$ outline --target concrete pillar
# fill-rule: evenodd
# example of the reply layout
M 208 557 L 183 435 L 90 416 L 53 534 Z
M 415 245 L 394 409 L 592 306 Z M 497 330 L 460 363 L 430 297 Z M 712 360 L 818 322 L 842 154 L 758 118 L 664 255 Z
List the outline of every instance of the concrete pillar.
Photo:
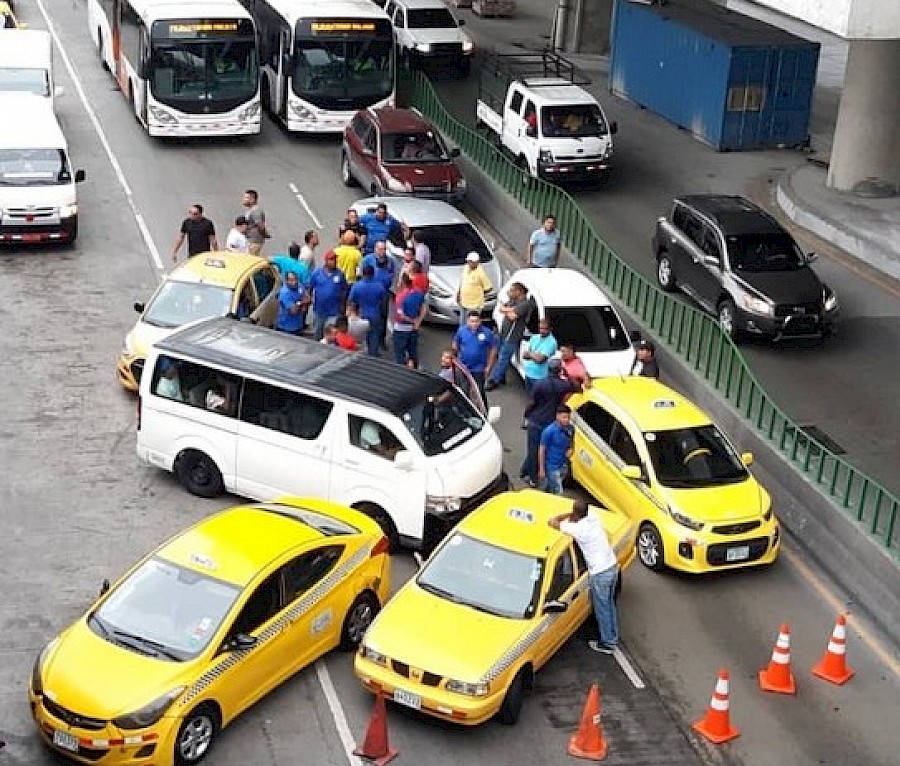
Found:
M 593 55 L 605 55 L 609 53 L 609 43 L 611 24 L 611 17 L 614 0 L 567 0 L 568 10 L 565 37 L 565 51 Z
M 851 40 L 849 46 L 845 78 L 838 114 L 827 181 L 828 187 L 865 196 L 892 196 L 900 193 L 900 40 Z

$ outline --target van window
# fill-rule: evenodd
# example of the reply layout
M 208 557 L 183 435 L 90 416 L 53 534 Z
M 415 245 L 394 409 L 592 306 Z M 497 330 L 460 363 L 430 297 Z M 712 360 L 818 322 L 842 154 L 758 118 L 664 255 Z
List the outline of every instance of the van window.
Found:
M 156 396 L 181 401 L 191 406 L 204 409 L 230 417 L 236 417 L 241 380 L 236 376 L 205 367 L 195 363 L 164 356 L 160 356 L 157 361 L 151 389 Z
M 254 380 L 247 380 L 245 384 L 241 410 L 241 419 L 246 422 L 305 439 L 316 439 L 322 431 L 332 409 L 332 403 Z
M 449 385 L 442 393 L 430 396 L 423 402 L 402 415 L 402 421 L 427 456 L 439 455 L 450 451 L 482 430 L 487 422 L 470 401 L 461 394 L 459 390 Z
M 30 186 L 59 185 L 71 183 L 72 179 L 67 158 L 64 149 L 44 148 L 13 148 L 9 149 L 0 149 L 0 186 L 13 186 L 26 185 Z
M 396 455 L 404 447 L 399 439 L 386 427 L 375 421 L 357 416 L 350 415 L 348 419 L 350 442 L 353 446 L 387 460 L 393 460 Z

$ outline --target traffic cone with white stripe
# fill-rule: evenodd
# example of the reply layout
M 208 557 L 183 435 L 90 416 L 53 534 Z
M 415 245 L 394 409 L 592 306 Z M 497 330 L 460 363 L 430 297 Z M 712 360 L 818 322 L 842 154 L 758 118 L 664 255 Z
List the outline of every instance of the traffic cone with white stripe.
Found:
M 788 624 L 784 622 L 781 626 L 771 659 L 767 667 L 758 671 L 760 688 L 765 691 L 792 695 L 796 693 L 796 686 L 790 663 L 790 629 Z
M 710 703 L 704 718 L 692 724 L 692 728 L 715 744 L 721 744 L 739 736 L 740 730 L 730 725 L 729 704 L 729 675 L 727 669 L 722 668 L 719 673 L 716 685 Z
M 845 684 L 856 672 L 846 665 L 846 619 L 844 614 L 839 614 L 825 653 L 820 661 L 812 669 L 813 674 L 832 683 L 840 685 Z
M 568 754 L 575 757 L 598 761 L 604 759 L 607 754 L 607 744 L 601 725 L 599 685 L 593 684 L 590 688 L 582 714 L 578 731 L 570 739 L 568 747 Z

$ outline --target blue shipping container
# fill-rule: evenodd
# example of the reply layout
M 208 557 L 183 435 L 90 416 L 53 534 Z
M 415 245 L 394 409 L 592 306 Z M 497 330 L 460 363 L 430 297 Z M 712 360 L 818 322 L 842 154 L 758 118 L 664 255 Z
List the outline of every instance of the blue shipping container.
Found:
M 664 4 L 649 5 L 631 0 L 616 0 L 611 34 L 610 89 L 614 94 L 634 102 L 671 121 L 720 151 L 799 146 L 808 142 L 808 127 L 820 45 L 765 23 L 722 8 L 704 0 L 669 0 Z

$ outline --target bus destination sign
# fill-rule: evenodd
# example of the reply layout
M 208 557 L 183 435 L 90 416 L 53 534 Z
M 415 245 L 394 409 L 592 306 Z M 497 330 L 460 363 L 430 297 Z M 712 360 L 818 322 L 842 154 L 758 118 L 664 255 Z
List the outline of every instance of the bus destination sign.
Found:
M 154 33 L 160 25 L 162 36 L 172 39 L 205 39 L 221 37 L 244 36 L 254 36 L 254 31 L 252 23 L 249 19 L 179 19 L 154 23 Z M 159 34 L 153 34 L 155 38 L 159 39 Z
M 322 20 L 310 22 L 310 29 L 313 34 L 350 34 L 359 33 L 370 34 L 376 31 L 376 24 L 374 20 Z

